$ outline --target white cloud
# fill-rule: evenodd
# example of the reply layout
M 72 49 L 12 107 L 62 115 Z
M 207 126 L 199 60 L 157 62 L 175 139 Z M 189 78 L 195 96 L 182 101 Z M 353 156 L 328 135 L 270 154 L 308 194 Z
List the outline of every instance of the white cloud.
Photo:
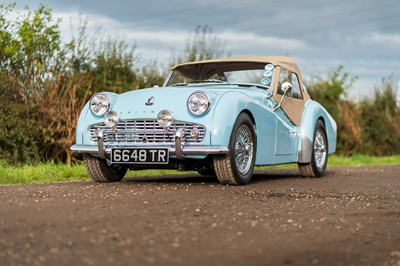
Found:
M 124 29 L 124 24 L 112 19 L 94 14 L 84 14 L 77 11 L 72 12 L 54 12 L 54 17 L 63 19 L 60 24 L 61 33 L 64 38 L 71 38 L 73 34 L 77 34 L 79 26 L 86 26 L 86 30 L 88 34 L 94 34 L 101 29 L 103 31 L 107 34 L 110 33 L 123 33 Z M 84 25 L 85 22 L 88 25 Z
M 87 17 L 87 33 L 93 35 L 101 29 L 104 34 L 119 35 L 126 39 L 131 44 L 137 44 L 137 52 L 145 60 L 159 60 L 162 65 L 171 59 L 171 53 L 182 50 L 191 32 L 186 30 L 169 30 L 165 28 L 159 31 L 147 31 L 135 28 L 128 23 L 122 23 L 113 19 L 95 14 L 81 14 L 77 12 L 56 12 L 53 17 L 59 17 L 63 19 L 60 25 L 62 34 L 65 39 L 70 39 L 73 34 L 77 34 L 78 27 Z M 265 36 L 261 36 L 250 32 L 246 33 L 231 31 L 224 31 L 215 34 L 226 44 L 225 50 L 233 55 L 240 55 L 253 54 L 251 55 L 284 54 L 289 51 L 296 51 L 306 49 L 307 45 L 303 41 L 294 39 Z
M 397 48 L 400 47 L 400 35 L 399 33 L 393 34 L 388 33 L 374 32 L 367 37 L 367 41 L 368 40 L 377 44 L 382 44 L 386 46 L 395 47 Z
M 248 33 L 229 31 L 218 33 L 218 37 L 227 42 L 227 49 L 238 50 L 255 49 L 256 47 L 261 48 L 264 50 L 272 49 L 270 50 L 298 50 L 305 49 L 306 45 L 303 41 L 295 39 L 283 38 L 267 36 L 261 36 L 250 32 Z
M 325 40 L 313 39 L 289 38 L 264 35 L 249 31 L 229 30 L 222 30 L 214 33 L 226 44 L 225 51 L 231 53 L 232 56 L 245 55 L 288 55 L 294 57 L 299 65 L 305 78 L 309 79 L 315 75 L 323 76 L 330 70 L 340 65 L 344 65 L 344 71 L 359 77 L 349 95 L 370 95 L 373 91 L 373 87 L 384 77 L 394 74 L 395 78 L 399 77 L 400 64 L 397 59 L 400 54 L 400 33 L 394 34 L 379 32 L 366 33 L 362 38 L 358 35 L 345 36 L 346 38 L 333 32 Z M 71 37 L 70 19 L 76 30 L 78 23 L 88 17 L 87 33 L 94 34 L 101 27 L 105 34 L 114 34 L 122 36 L 131 44 L 137 43 L 136 54 L 140 54 L 143 61 L 156 60 L 163 66 L 167 64 L 171 58 L 172 52 L 178 52 L 183 50 L 186 41 L 192 31 L 165 26 L 160 26 L 159 30 L 147 31 L 128 22 L 124 23 L 118 20 L 96 14 L 81 14 L 77 11 L 71 12 L 60 12 L 54 13 L 54 17 L 62 17 L 61 30 L 63 37 Z
M 375 50 L 373 52 L 378 54 L 384 52 L 390 52 L 388 51 L 396 52 L 399 56 L 400 54 L 400 33 L 392 33 L 376 32 L 372 32 L 368 34 L 367 34 L 360 40 L 360 44 L 364 46 L 365 48 L 370 47 Z
M 139 43 L 143 42 L 144 43 L 157 43 L 157 45 L 165 45 L 168 47 L 185 44 L 184 43 L 188 37 L 188 32 L 186 31 L 159 31 L 155 32 L 143 31 L 139 31 L 133 30 L 126 34 L 130 40 L 134 40 L 138 42 Z

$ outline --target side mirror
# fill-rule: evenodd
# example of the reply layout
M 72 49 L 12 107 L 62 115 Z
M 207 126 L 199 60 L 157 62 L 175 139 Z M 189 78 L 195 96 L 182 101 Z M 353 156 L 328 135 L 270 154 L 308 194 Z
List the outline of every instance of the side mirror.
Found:
M 284 82 L 281 84 L 281 88 L 283 92 L 283 98 L 292 88 L 292 84 L 289 82 Z
M 281 98 L 279 103 L 273 108 L 274 111 L 280 107 L 281 105 L 281 104 L 286 96 L 291 90 L 292 88 L 292 84 L 289 82 L 283 82 L 281 85 L 281 89 L 283 92 L 282 98 Z

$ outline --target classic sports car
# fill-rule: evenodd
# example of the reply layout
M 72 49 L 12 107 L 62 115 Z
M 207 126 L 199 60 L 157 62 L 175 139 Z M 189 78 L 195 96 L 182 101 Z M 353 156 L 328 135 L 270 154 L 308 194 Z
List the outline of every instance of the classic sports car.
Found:
M 93 95 L 82 111 L 77 125 L 76 144 L 71 147 L 72 152 L 84 153 L 84 159 L 88 173 L 95 181 L 104 182 L 120 181 L 128 170 L 156 168 L 186 170 L 194 170 L 203 175 L 216 175 L 221 184 L 232 184 L 236 185 L 248 183 L 252 175 L 254 166 L 297 163 L 302 176 L 319 177 L 325 173 L 329 154 L 336 150 L 336 123 L 320 104 L 310 99 L 298 68 L 294 61 L 287 57 L 242 57 L 217 59 L 180 64 L 172 68 L 163 86 L 127 92 L 119 95 L 111 92 L 103 92 Z

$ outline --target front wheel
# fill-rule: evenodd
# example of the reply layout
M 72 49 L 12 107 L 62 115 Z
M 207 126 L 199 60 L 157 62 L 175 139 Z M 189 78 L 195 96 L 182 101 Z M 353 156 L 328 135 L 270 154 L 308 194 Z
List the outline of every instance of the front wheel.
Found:
M 315 127 L 313 143 L 313 148 L 311 162 L 309 163 L 299 163 L 298 165 L 301 175 L 305 177 L 320 177 L 324 175 L 326 169 L 328 158 L 328 145 L 326 132 L 325 127 L 322 121 L 318 120 Z
M 128 169 L 118 166 L 108 165 L 106 161 L 97 157 L 88 154 L 84 154 L 84 159 L 87 171 L 89 175 L 94 181 L 99 182 L 117 182 L 123 179 Z
M 214 155 L 214 167 L 217 177 L 221 184 L 242 185 L 249 182 L 253 172 L 255 162 L 256 146 L 256 136 L 253 123 L 249 116 L 243 113 L 238 116 L 232 131 L 229 144 L 229 153 L 226 155 Z

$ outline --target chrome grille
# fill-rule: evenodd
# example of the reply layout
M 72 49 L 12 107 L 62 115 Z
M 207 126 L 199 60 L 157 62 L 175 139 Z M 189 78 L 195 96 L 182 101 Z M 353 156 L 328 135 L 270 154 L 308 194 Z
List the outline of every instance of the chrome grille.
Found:
M 105 144 L 122 144 L 143 143 L 174 144 L 175 133 L 177 129 L 182 128 L 186 130 L 185 143 L 199 143 L 203 141 L 206 131 L 203 125 L 196 124 L 187 122 L 175 121 L 167 130 L 161 127 L 156 120 L 126 120 L 124 121 L 120 121 L 115 129 L 109 129 L 102 123 L 92 125 L 88 128 L 89 134 L 89 139 L 92 141 L 97 142 L 97 130 L 100 129 L 104 130 L 103 140 Z M 190 130 L 195 127 L 199 130 L 199 135 L 196 139 L 190 136 Z

